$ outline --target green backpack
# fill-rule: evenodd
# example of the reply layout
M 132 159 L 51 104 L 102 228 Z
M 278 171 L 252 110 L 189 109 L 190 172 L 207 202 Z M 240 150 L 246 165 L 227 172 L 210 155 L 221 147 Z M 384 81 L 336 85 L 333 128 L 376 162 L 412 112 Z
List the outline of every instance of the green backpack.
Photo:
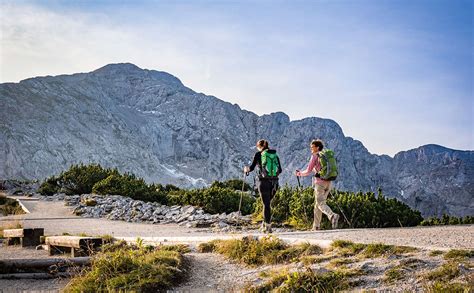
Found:
M 279 175 L 277 174 L 279 165 L 278 160 L 278 156 L 275 151 L 275 153 L 270 153 L 266 150 L 264 151 L 263 151 L 261 155 L 262 165 L 262 177 L 276 177 Z
M 329 181 L 335 181 L 338 175 L 338 171 L 336 159 L 334 155 L 334 152 L 330 149 L 324 149 L 318 153 L 319 161 L 321 166 L 321 170 L 317 173 L 319 174 L 321 179 Z

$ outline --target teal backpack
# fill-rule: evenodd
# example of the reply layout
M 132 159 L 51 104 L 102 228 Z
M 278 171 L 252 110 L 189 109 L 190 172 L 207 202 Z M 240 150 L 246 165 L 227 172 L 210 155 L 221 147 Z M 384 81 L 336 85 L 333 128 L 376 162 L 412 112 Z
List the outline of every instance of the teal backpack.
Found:
M 318 153 L 319 161 L 321 166 L 321 170 L 318 173 L 320 178 L 324 180 L 331 181 L 333 181 L 337 179 L 338 173 L 337 162 L 334 153 L 331 149 L 324 149 Z
M 264 150 L 261 155 L 262 165 L 262 177 L 277 177 L 278 175 L 278 171 L 279 165 L 278 160 L 278 156 L 275 151 L 275 153 L 270 153 L 266 150 Z

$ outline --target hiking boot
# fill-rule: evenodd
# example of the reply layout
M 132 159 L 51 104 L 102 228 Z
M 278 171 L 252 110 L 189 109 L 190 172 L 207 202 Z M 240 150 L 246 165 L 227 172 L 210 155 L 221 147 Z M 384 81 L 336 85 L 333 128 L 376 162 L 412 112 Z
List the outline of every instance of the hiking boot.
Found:
M 338 214 L 334 214 L 331 219 L 332 228 L 335 229 L 337 229 L 338 223 L 340 216 Z
M 272 233 L 272 229 L 271 226 L 273 225 L 270 224 L 266 224 L 266 227 L 265 232 L 268 233 Z
M 313 231 L 317 231 L 321 229 L 320 227 L 312 225 L 314 226 L 310 229 Z

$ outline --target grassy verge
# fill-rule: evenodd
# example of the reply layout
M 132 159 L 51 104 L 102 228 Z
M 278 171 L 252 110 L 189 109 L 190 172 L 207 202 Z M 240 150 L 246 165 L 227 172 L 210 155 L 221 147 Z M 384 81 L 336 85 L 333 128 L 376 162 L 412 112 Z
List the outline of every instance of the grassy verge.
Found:
M 14 215 L 23 214 L 25 213 L 17 201 L 0 194 L 0 216 Z
M 123 242 L 119 242 L 115 244 L 105 245 L 102 252 L 96 255 L 93 260 L 91 268 L 87 269 L 79 276 L 72 279 L 65 289 L 64 292 L 148 292 L 164 291 L 178 284 L 185 278 L 186 266 L 182 252 L 184 247 L 178 246 L 161 246 L 156 248 L 147 246 L 128 245 Z
M 353 256 L 357 255 L 364 258 L 385 257 L 392 255 L 401 255 L 409 253 L 417 252 L 419 250 L 412 247 L 404 246 L 400 246 L 388 245 L 380 243 L 367 244 L 355 243 L 350 241 L 342 240 L 336 240 L 331 245 L 337 254 L 347 257 L 348 256 Z
M 273 264 L 284 263 L 292 261 L 298 261 L 301 256 L 313 255 L 322 253 L 322 249 L 318 246 L 312 245 L 306 243 L 293 246 L 289 246 L 279 239 L 273 236 L 268 236 L 259 239 L 251 237 L 245 237 L 241 239 L 225 240 L 217 240 L 201 244 L 198 247 L 198 251 L 203 252 L 214 252 L 222 254 L 228 258 L 250 266 L 255 266 L 267 264 Z

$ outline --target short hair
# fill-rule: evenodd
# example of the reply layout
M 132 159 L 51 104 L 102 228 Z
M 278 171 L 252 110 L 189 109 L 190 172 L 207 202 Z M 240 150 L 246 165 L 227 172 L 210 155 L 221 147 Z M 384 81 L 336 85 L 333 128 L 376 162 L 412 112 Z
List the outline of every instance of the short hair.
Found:
M 262 139 L 258 141 L 256 145 L 259 147 L 261 147 L 263 149 L 269 149 L 269 146 L 268 141 L 267 141 L 263 139 Z
M 317 147 L 318 147 L 319 151 L 322 151 L 324 147 L 322 140 L 318 139 L 314 140 L 312 140 L 311 144 Z

